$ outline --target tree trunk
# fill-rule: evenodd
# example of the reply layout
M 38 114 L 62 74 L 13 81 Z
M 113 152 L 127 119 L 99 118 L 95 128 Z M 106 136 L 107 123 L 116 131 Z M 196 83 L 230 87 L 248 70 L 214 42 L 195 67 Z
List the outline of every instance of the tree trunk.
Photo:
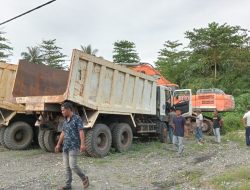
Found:
M 214 75 L 215 79 L 217 79 L 217 62 L 215 62 L 215 66 Z

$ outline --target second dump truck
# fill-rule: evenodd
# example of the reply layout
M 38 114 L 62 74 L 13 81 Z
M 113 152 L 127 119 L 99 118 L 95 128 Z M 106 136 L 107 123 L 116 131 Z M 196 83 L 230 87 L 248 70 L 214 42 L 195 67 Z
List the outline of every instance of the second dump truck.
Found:
M 28 148 L 32 142 L 37 140 L 37 131 L 34 125 L 36 121 L 36 116 L 31 112 L 26 112 L 24 106 L 17 103 L 16 102 L 12 95 L 12 90 L 16 76 L 16 72 L 18 65 L 0 62 L 0 144 L 5 147 L 11 149 L 20 150 Z
M 72 102 L 75 108 L 74 112 L 81 116 L 85 126 L 86 142 L 86 153 L 91 156 L 96 157 L 102 157 L 108 154 L 112 145 L 117 151 L 122 152 L 128 150 L 131 146 L 133 140 L 133 136 L 150 135 L 158 136 L 163 142 L 166 138 L 162 132 L 164 127 L 166 127 L 166 117 L 168 108 L 173 105 L 174 99 L 181 99 L 175 107 L 182 109 L 184 115 L 190 115 L 192 111 L 191 106 L 192 105 L 191 90 L 178 90 L 173 92 L 170 88 L 163 86 L 157 86 L 155 78 L 132 70 L 97 57 L 86 54 L 78 50 L 73 50 L 70 67 L 69 71 L 61 71 L 42 65 L 20 63 L 18 67 L 15 83 L 13 90 L 13 94 L 17 102 L 25 106 L 25 111 L 35 111 L 40 116 L 36 124 L 40 128 L 39 137 L 39 143 L 42 148 L 49 151 L 54 151 L 55 144 L 59 134 L 62 130 L 62 125 L 64 118 L 62 117 L 60 107 L 63 102 L 67 101 Z

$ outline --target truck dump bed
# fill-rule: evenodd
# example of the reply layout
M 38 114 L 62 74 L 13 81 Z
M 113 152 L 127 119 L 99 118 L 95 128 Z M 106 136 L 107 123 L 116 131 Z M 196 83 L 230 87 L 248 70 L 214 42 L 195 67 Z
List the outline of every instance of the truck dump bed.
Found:
M 26 110 L 39 111 L 55 111 L 62 102 L 66 100 L 69 100 L 90 109 L 108 112 L 128 113 L 151 114 L 156 114 L 156 83 L 154 78 L 141 73 L 136 72 L 129 69 L 97 57 L 86 54 L 78 50 L 73 50 L 73 52 L 69 72 L 50 68 L 50 67 L 42 65 L 29 64 L 21 62 L 18 67 L 17 74 L 13 91 L 13 96 L 16 97 L 17 102 L 26 105 Z
M 14 83 L 16 74 L 17 66 L 17 65 L 6 63 L 0 62 L 0 108 L 9 109 L 9 110 L 18 111 L 24 111 L 24 107 L 17 104 L 12 96 L 12 90 Z
M 14 116 L 16 112 L 21 112 L 21 113 L 25 112 L 25 107 L 16 103 L 15 99 L 12 96 L 12 90 L 14 83 L 16 74 L 17 66 L 17 65 L 1 62 L 0 63 L 0 125 L 7 125 L 9 120 Z

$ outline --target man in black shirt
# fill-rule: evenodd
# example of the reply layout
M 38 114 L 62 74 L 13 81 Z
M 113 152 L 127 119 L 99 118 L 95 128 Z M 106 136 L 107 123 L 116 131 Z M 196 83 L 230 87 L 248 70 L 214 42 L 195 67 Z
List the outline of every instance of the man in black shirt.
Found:
M 219 115 L 217 110 L 214 111 L 213 122 L 213 130 L 215 137 L 215 141 L 216 143 L 220 143 L 221 142 L 220 129 L 222 125 L 223 121 L 221 117 Z

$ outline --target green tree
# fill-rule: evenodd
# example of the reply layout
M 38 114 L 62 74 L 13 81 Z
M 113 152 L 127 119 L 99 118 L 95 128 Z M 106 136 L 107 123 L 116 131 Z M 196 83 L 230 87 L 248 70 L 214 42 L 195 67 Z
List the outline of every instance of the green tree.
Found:
M 31 63 L 38 64 L 42 64 L 43 58 L 40 51 L 39 47 L 35 46 L 36 47 L 27 47 L 27 52 L 22 52 L 21 55 L 23 58 L 24 59 Z
M 44 64 L 50 66 L 54 68 L 63 69 L 65 69 L 65 59 L 66 55 L 65 55 L 61 52 L 62 48 L 57 46 L 56 43 L 56 39 L 52 39 L 54 40 L 43 40 L 40 46 L 39 47 L 42 55 L 43 61 Z
M 187 39 L 190 40 L 188 47 L 191 48 L 196 59 L 199 63 L 204 64 L 204 67 L 207 72 L 206 74 L 209 75 L 213 72 L 214 78 L 217 79 L 219 73 L 224 70 L 225 67 L 231 66 L 235 60 L 234 55 L 235 50 L 243 49 L 248 48 L 249 41 L 249 37 L 246 29 L 243 29 L 239 26 L 231 26 L 225 23 L 221 25 L 214 22 L 207 25 L 209 26 L 205 28 L 193 29 L 193 31 L 187 31 L 185 34 Z
M 93 49 L 91 45 L 90 44 L 86 46 L 82 46 L 81 44 L 81 50 L 86 53 L 91 55 L 96 56 L 96 55 L 98 51 L 98 49 Z
M 9 42 L 4 36 L 5 33 L 1 31 L 0 32 L 0 61 L 5 61 L 8 57 L 12 55 L 12 51 L 13 49 L 14 48 L 10 47 L 10 43 Z
M 160 49 L 159 54 L 157 60 L 155 64 L 157 68 L 161 73 L 163 75 L 168 79 L 173 82 L 180 84 L 181 84 L 183 80 L 184 79 L 182 78 L 187 76 L 187 71 L 189 71 L 190 70 L 186 67 L 189 54 L 189 52 L 183 50 L 183 44 L 178 41 L 166 41 L 163 45 L 163 49 Z
M 239 26 L 231 26 L 225 23 L 221 25 L 215 22 L 208 24 L 208 27 L 203 28 L 193 29 L 193 31 L 188 31 L 185 33 L 186 37 L 190 41 L 188 46 L 192 52 L 190 58 L 189 57 L 190 66 L 196 65 L 196 69 L 194 71 L 191 79 L 189 83 L 191 87 L 198 86 L 193 82 L 191 82 L 192 78 L 196 83 L 199 78 L 199 83 L 203 85 L 208 84 L 209 87 L 215 87 L 220 88 L 229 93 L 234 93 L 232 94 L 240 93 L 242 90 L 250 88 L 250 82 L 249 78 L 250 70 L 250 50 L 249 46 L 250 38 L 249 40 L 248 30 L 243 29 Z
M 117 41 L 114 43 L 113 56 L 113 61 L 116 63 L 131 63 L 140 62 L 140 59 L 137 52 L 136 51 L 136 47 L 134 42 L 132 42 L 125 40 L 120 40 L 122 41 Z

